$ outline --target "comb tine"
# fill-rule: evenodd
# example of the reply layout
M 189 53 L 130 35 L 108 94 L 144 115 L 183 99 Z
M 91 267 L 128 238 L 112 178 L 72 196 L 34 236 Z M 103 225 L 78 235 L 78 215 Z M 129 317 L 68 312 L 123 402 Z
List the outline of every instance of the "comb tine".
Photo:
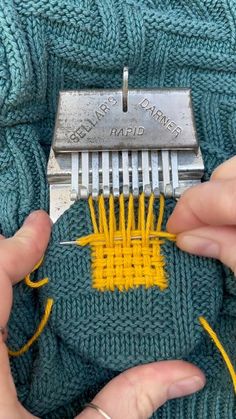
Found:
M 159 184 L 159 173 L 158 160 L 159 160 L 157 151 L 151 151 L 151 161 L 152 179 L 152 189 L 155 196 L 158 197 L 160 193 Z
M 98 152 L 93 152 L 92 155 L 92 197 L 96 199 L 98 197 L 99 193 L 99 159 Z
M 102 178 L 103 190 L 103 194 L 105 198 L 109 197 L 110 192 L 110 188 L 109 175 L 110 175 L 109 170 L 109 152 L 107 151 L 103 151 L 102 154 Z
M 78 177 L 79 169 L 79 154 L 77 153 L 72 153 L 71 158 L 71 200 L 75 201 L 78 197 L 79 191 L 79 181 Z
M 87 198 L 89 193 L 89 153 L 87 152 L 82 152 L 81 155 L 82 165 L 81 163 L 82 169 L 82 182 L 80 192 L 81 197 L 83 198 Z
M 147 151 L 142 151 L 142 173 L 143 189 L 145 196 L 150 196 L 151 192 L 150 176 L 149 167 L 149 152 Z
M 119 183 L 119 154 L 117 151 L 113 151 L 115 152 L 112 152 L 112 178 L 113 186 L 112 184 L 113 194 L 116 198 L 117 197 L 119 196 L 119 192 L 120 188 Z
M 122 151 L 122 162 L 123 180 L 123 191 L 124 197 L 128 197 L 129 195 L 129 160 L 128 151 Z
M 139 189 L 138 172 L 138 152 L 136 151 L 132 151 L 131 155 L 132 173 L 132 192 L 135 198 L 136 197 L 137 197 L 139 193 Z
M 171 167 L 172 177 L 172 181 L 173 193 L 179 187 L 179 183 L 178 166 L 178 156 L 176 151 L 172 151 L 171 154 Z
M 172 194 L 172 189 L 170 180 L 170 176 L 169 157 L 169 151 L 164 150 L 160 153 L 162 153 L 162 163 L 163 181 L 163 187 L 164 195 L 169 196 L 173 195 Z

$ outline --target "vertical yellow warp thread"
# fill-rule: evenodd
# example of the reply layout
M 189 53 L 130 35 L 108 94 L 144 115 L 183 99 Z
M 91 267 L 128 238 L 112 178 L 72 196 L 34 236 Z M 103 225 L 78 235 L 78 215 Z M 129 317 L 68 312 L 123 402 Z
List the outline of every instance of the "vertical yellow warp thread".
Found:
M 217 335 L 204 317 L 199 317 L 199 321 L 203 328 L 208 334 L 209 335 L 219 351 L 220 352 L 223 359 L 224 360 L 229 372 L 232 379 L 233 384 L 235 393 L 236 393 L 236 373 L 234 369 L 233 365 L 229 357 L 219 339 Z
M 152 225 L 153 219 L 153 209 L 154 199 L 154 195 L 152 194 L 149 200 L 148 211 L 146 226 L 146 244 L 150 243 L 149 242 L 149 240 L 150 230 Z
M 44 314 L 42 319 L 35 333 L 27 343 L 19 350 L 15 351 L 8 349 L 8 352 L 10 356 L 12 356 L 16 357 L 21 355 L 28 351 L 28 350 L 38 338 L 40 336 L 44 329 L 49 319 L 51 313 L 54 300 L 49 298 L 46 305 Z
M 146 244 L 145 243 L 145 197 L 143 192 L 140 196 L 139 201 L 139 219 L 138 223 L 140 226 L 142 241 L 142 245 Z
M 126 234 L 125 217 L 125 207 L 124 196 L 122 193 L 119 198 L 120 211 L 119 214 L 120 215 L 119 220 L 119 228 L 121 232 L 124 245 L 126 245 Z
M 109 233 L 105 207 L 104 197 L 102 194 L 99 198 L 99 212 L 100 220 L 99 225 L 100 233 L 104 233 L 105 237 L 106 244 L 109 245 Z
M 110 241 L 110 245 L 113 246 L 114 240 L 114 233 L 116 229 L 115 211 L 114 206 L 114 199 L 112 195 L 110 195 L 109 200 L 109 231 Z
M 134 208 L 134 204 L 133 195 L 131 195 L 128 204 L 128 213 L 127 230 L 127 246 L 130 246 L 131 242 L 131 230 L 135 230 L 135 223 Z
M 99 232 L 96 220 L 96 216 L 94 207 L 93 202 L 92 196 L 90 194 L 88 202 L 89 204 L 91 220 L 92 221 L 93 229 L 95 234 L 99 234 L 97 233 Z

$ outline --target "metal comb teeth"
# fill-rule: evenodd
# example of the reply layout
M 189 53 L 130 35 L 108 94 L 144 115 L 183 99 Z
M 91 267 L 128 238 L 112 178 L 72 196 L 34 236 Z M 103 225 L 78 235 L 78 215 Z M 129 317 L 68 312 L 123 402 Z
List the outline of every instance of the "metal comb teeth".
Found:
M 203 161 L 197 141 L 191 102 L 190 89 L 128 89 L 128 71 L 125 67 L 123 78 L 123 89 L 117 90 L 95 90 L 65 91 L 60 93 L 59 103 L 54 136 L 48 166 L 48 178 L 50 186 L 50 212 L 54 222 L 76 199 L 87 199 L 91 193 L 95 200 L 101 192 L 107 198 L 111 193 L 117 198 L 122 192 L 126 198 L 131 193 L 136 197 L 143 191 L 147 197 L 153 192 L 156 197 L 161 193 L 168 197 L 178 197 L 188 188 L 201 181 L 204 169 Z

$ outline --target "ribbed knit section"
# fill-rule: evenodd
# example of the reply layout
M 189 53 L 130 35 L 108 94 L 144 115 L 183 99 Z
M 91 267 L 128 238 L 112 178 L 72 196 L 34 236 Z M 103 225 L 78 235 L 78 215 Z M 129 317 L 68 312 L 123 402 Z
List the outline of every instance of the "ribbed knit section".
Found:
M 46 179 L 46 161 L 52 137 L 59 90 L 65 89 L 98 88 L 117 88 L 121 86 L 122 69 L 125 63 L 130 68 L 130 87 L 191 87 L 198 135 L 205 163 L 205 180 L 209 177 L 215 167 L 236 153 L 236 0 L 179 1 L 123 0 L 0 0 L 0 231 L 10 237 L 19 227 L 28 213 L 37 208 L 48 209 L 48 195 Z M 163 247 L 169 284 L 167 290 L 137 288 L 124 292 L 100 292 L 91 288 L 91 257 L 89 248 L 65 247 L 58 245 L 61 240 L 71 240 L 87 234 L 92 230 L 87 202 L 77 202 L 55 224 L 43 265 L 34 276 L 35 280 L 48 276 L 50 282 L 39 291 L 28 290 L 23 283 L 15 287 L 14 306 L 9 327 L 9 346 L 16 350 L 31 337 L 43 313 L 47 298 L 54 298 L 55 302 L 48 324 L 40 338 L 29 351 L 21 357 L 12 359 L 12 369 L 20 400 L 32 413 L 44 419 L 70 419 L 114 376 L 128 367 L 151 361 L 166 359 L 188 359 L 201 367 L 207 375 L 207 384 L 204 390 L 194 396 L 169 402 L 152 417 L 160 419 L 233 419 L 236 414 L 235 398 L 229 375 L 219 354 L 198 322 L 198 315 L 204 315 L 214 328 L 232 359 L 236 364 L 236 283 L 232 273 L 218 262 L 188 255 L 178 250 L 173 243 L 166 243 Z M 165 215 L 165 223 L 175 203 L 168 199 Z

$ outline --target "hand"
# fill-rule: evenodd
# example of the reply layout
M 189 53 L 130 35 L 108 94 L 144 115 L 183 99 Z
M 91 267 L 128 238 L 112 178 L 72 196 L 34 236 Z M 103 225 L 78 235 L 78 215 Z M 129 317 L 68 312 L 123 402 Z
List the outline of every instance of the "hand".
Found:
M 236 156 L 218 167 L 213 173 L 209 181 L 187 190 L 180 199 L 167 224 L 167 228 L 169 232 L 177 234 L 177 243 L 178 247 L 185 251 L 201 256 L 211 257 L 218 259 L 231 268 L 236 275 Z
M 136 367 L 126 371 L 111 381 L 94 399 L 94 403 L 98 405 L 114 419 L 128 418 L 133 419 L 148 417 L 164 403 L 169 399 L 184 396 L 199 390 L 205 385 L 205 378 L 203 374 L 197 367 L 182 361 L 163 361 Z M 48 215 L 43 211 L 36 211 L 27 218 L 22 228 L 17 232 L 13 238 L 7 239 L 0 235 L 0 326 L 6 327 L 12 303 L 12 285 L 28 274 L 39 260 L 45 251 L 50 236 L 51 224 Z M 0 419 L 28 419 L 36 418 L 24 409 L 18 400 L 10 369 L 7 348 L 0 332 Z M 90 408 L 86 408 L 77 418 L 98 419 L 98 413 Z

